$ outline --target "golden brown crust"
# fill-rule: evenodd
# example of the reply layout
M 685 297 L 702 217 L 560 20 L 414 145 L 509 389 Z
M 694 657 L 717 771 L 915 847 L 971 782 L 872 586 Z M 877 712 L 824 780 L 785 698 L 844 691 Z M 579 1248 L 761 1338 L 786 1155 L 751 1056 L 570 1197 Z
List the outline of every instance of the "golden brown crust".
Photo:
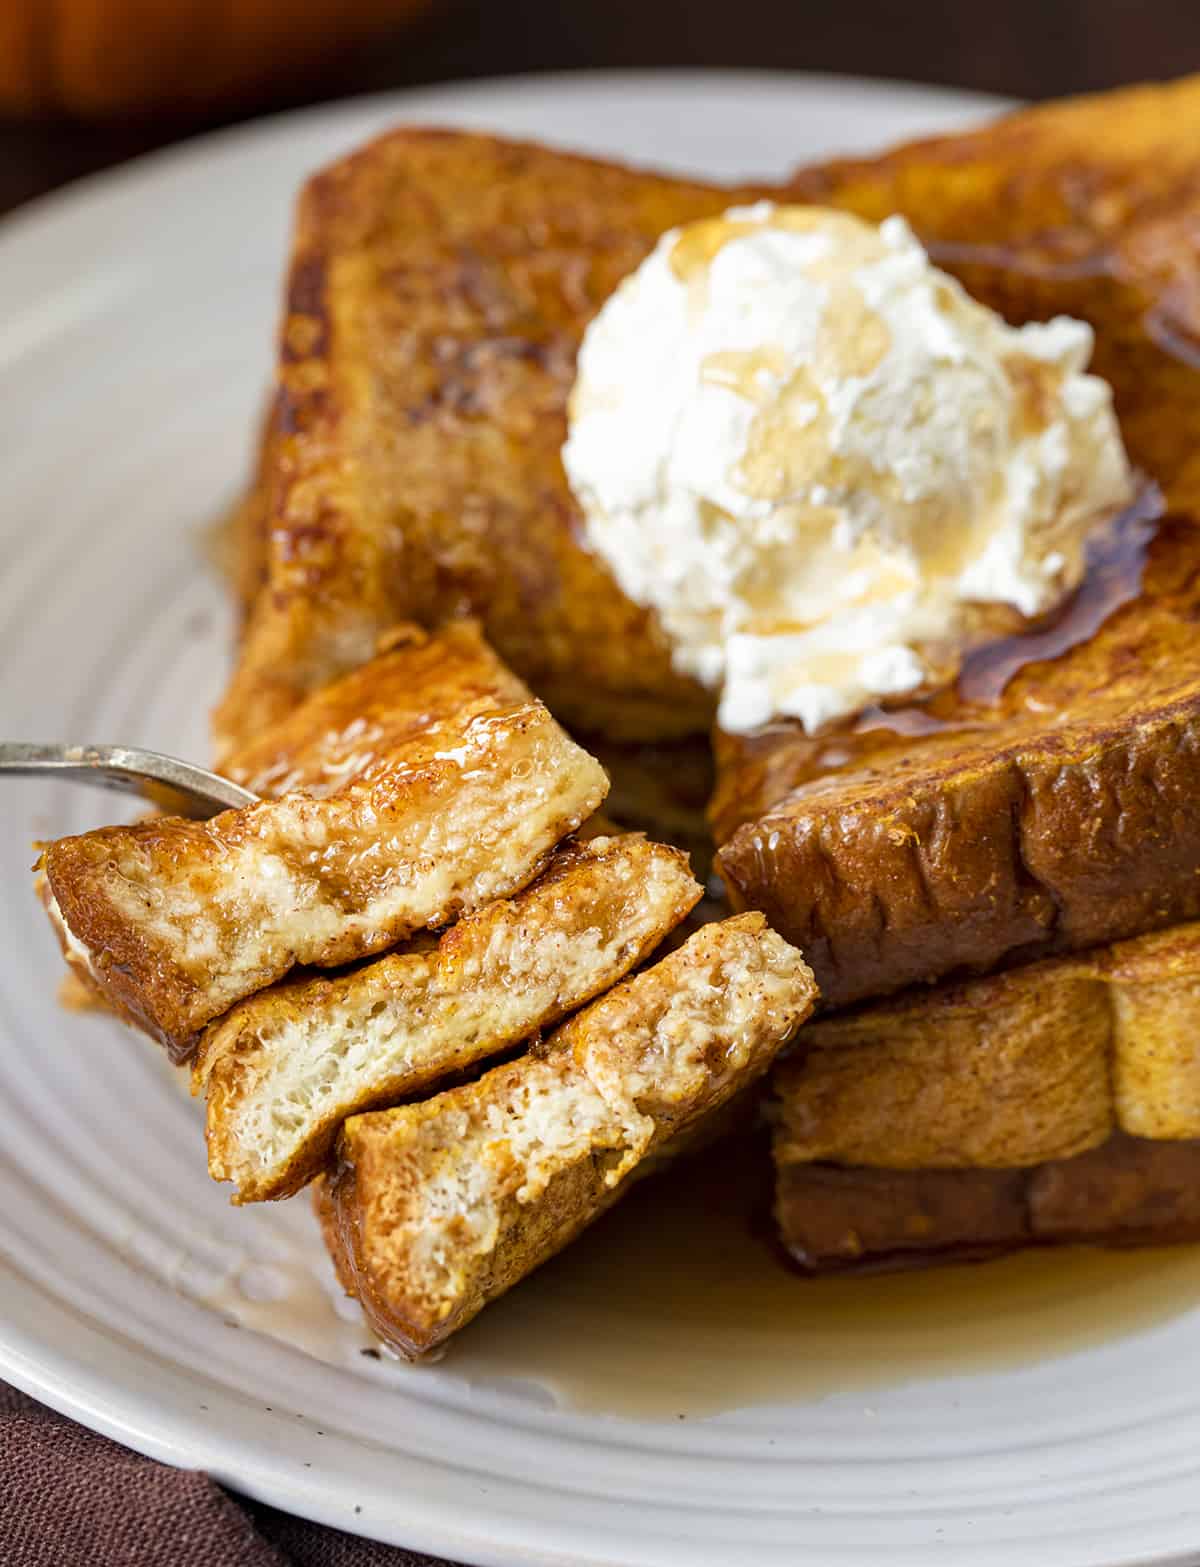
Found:
M 429 950 L 404 949 L 342 975 L 286 981 L 244 1001 L 202 1035 L 193 1070 L 194 1090 L 207 1092 L 208 1170 L 214 1179 L 235 1182 L 237 1203 L 291 1196 L 324 1166 L 345 1117 L 400 1103 L 535 1035 L 613 985 L 645 959 L 702 895 L 681 852 L 629 834 L 560 849 L 543 875 L 511 900 L 500 900 L 459 921 Z
M 247 487 L 227 513 L 217 523 L 213 540 L 213 554 L 216 564 L 232 590 L 242 626 L 266 579 L 268 541 L 272 491 L 277 467 L 272 446 L 278 400 L 272 397 L 262 417 L 252 475 Z
M 434 735 L 439 724 L 455 731 L 501 705 L 517 707 L 529 702 L 530 691 L 495 655 L 473 620 L 449 621 L 433 635 L 410 623 L 396 624 L 380 637 L 370 659 L 320 690 L 226 760 L 223 773 L 252 792 L 271 799 L 298 789 L 322 798 L 355 781 L 369 780 L 388 768 L 395 752 L 421 734 Z
M 526 1056 L 422 1104 L 350 1118 L 339 1141 L 340 1166 L 327 1191 L 334 1215 L 325 1222 L 340 1273 L 350 1275 L 368 1317 L 380 1333 L 407 1355 L 423 1353 L 440 1342 L 571 1238 L 610 1203 L 643 1160 L 725 1104 L 763 1069 L 809 1013 L 815 992 L 807 966 L 755 914 L 700 930 L 685 946 L 593 1003 Z
M 667 646 L 650 617 L 623 596 L 602 564 L 577 542 L 578 514 L 558 459 L 578 341 L 596 309 L 669 226 L 720 211 L 741 193 L 637 172 L 488 136 L 402 129 L 385 136 L 311 180 L 299 203 L 279 353 L 280 413 L 267 582 L 251 617 L 240 667 L 217 717 L 218 750 L 224 756 L 315 688 L 365 657 L 377 633 L 397 618 L 434 619 L 471 607 L 500 651 L 560 715 L 586 729 L 650 738 L 704 729 L 712 710 L 708 696 L 671 670 Z
M 1115 1122 L 1110 1078 L 1111 1006 L 1105 983 L 1053 961 L 1004 975 L 819 1020 L 808 1027 L 791 1058 L 777 1067 L 772 1080 L 777 1117 L 776 1156 L 781 1162 L 826 1162 L 905 1169 L 926 1169 L 1026 1165 L 1070 1156 L 1107 1140 Z
M 110 994 L 97 977 L 92 964 L 71 937 L 44 872 L 39 867 L 35 874 L 34 887 L 35 895 L 45 910 L 59 945 L 67 969 L 61 980 L 58 995 L 59 1004 L 71 1011 L 109 1011 L 131 1026 L 142 1027 L 141 1020 L 120 1005 L 116 997 Z
M 1075 1157 L 1024 1169 L 904 1171 L 789 1163 L 778 1168 L 775 1210 L 781 1241 L 796 1265 L 805 1272 L 875 1271 L 971 1259 L 1028 1246 L 1084 1242 L 1113 1246 L 1166 1244 L 1200 1239 L 1200 1142 L 1149 1142 L 1118 1133 L 1100 1146 Z
M 600 766 L 573 744 L 489 650 L 473 627 L 464 622 L 431 639 L 420 632 L 348 679 L 349 700 L 337 687 L 316 697 L 313 712 L 291 715 L 282 749 L 269 738 L 261 748 L 271 767 L 249 773 L 259 783 L 286 757 L 290 784 L 316 785 L 324 797 L 302 790 L 200 823 L 165 817 L 61 840 L 46 849 L 42 863 L 61 918 L 88 956 L 90 975 L 113 1004 L 181 1057 L 190 1052 L 199 1029 L 239 1000 L 279 978 L 297 963 L 339 964 L 382 950 L 423 926 L 436 925 L 522 887 L 535 877 L 556 845 L 597 807 L 608 787 Z M 327 793 L 332 764 L 351 779 Z M 376 714 L 369 695 L 376 682 L 385 695 Z M 329 724 L 340 718 L 344 724 L 330 743 Z M 358 728 L 365 712 L 379 732 Z
M 1200 1076 L 1196 1069 L 1196 1041 L 1200 1034 L 1200 924 L 1189 924 L 1070 958 L 1047 960 L 990 977 L 909 992 L 897 998 L 821 1019 L 806 1030 L 795 1053 L 772 1073 L 776 1160 L 781 1164 L 814 1162 L 901 1169 L 1026 1166 L 1069 1157 L 1104 1142 L 1114 1129 L 1146 1139 L 1200 1139 Z
M 1057 707 L 1050 680 L 1041 688 L 1053 717 L 1016 720 L 989 733 L 930 737 L 873 769 L 801 786 L 754 822 L 741 827 L 719 853 L 716 862 L 735 907 L 761 907 L 774 926 L 808 953 L 828 1005 L 840 1005 L 959 971 L 984 971 L 1000 964 L 1109 941 L 1200 915 L 1200 821 L 1193 807 L 1200 790 L 1200 681 L 1174 669 L 1152 675 L 1175 686 L 1138 697 L 1130 680 L 1110 680 L 1106 694 L 1072 712 Z
M 903 148 L 872 161 L 838 163 L 797 175 L 794 192 L 877 218 L 900 210 L 974 295 L 1015 321 L 1067 313 L 1090 320 L 1098 332 L 1094 368 L 1111 382 L 1129 454 L 1163 489 L 1174 516 L 1152 546 L 1141 595 L 1078 646 L 1049 661 L 1027 663 L 998 697 L 950 692 L 932 704 L 932 731 L 810 737 L 783 723 L 756 738 L 719 740 L 719 780 L 711 814 L 721 849 L 717 862 L 737 905 L 759 907 L 810 955 L 827 1003 L 844 1003 L 950 973 L 1118 938 L 1200 914 L 1200 837 L 1190 805 L 1200 784 L 1200 530 L 1200 374 L 1190 345 L 1200 331 L 1200 257 L 1193 238 L 1200 211 L 1200 170 L 1181 142 L 1180 127 L 1200 118 L 1200 77 L 1167 87 L 1138 89 L 1026 111 L 977 132 Z
M 348 1297 L 356 1298 L 355 1276 L 349 1261 L 353 1248 L 353 1237 L 342 1235 L 338 1207 L 334 1200 L 335 1181 L 325 1174 L 319 1174 L 311 1184 L 313 1210 L 318 1222 L 323 1240 L 331 1259 L 339 1283 Z M 352 1211 L 353 1205 L 351 1201 L 347 1206 Z M 348 1176 L 353 1172 L 344 1172 Z

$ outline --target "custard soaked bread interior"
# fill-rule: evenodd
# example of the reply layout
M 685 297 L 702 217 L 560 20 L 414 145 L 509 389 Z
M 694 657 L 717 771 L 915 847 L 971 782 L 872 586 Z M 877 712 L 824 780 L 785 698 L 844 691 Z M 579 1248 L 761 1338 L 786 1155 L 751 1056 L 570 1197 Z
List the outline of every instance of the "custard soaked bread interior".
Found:
M 1139 589 L 1137 560 L 1125 560 L 1136 595 L 1096 630 L 1083 606 L 1077 644 L 1064 650 L 1052 634 L 984 651 L 958 685 L 919 709 L 813 737 L 784 722 L 750 738 L 720 737 L 714 817 L 719 865 L 736 905 L 758 907 L 810 956 L 827 1004 L 844 1003 L 952 972 L 1088 946 L 1200 914 L 1200 829 L 1193 805 L 1200 783 L 1200 371 L 1187 345 L 1200 330 L 1200 272 L 1194 234 L 1200 211 L 1200 171 L 1180 127 L 1200 123 L 1200 83 L 1193 81 L 1031 110 L 972 134 L 905 148 L 873 162 L 836 164 L 797 176 L 796 192 L 876 218 L 901 210 L 944 265 L 981 300 L 1017 321 L 1065 312 L 1088 319 L 1096 329 L 1095 370 L 1111 382 L 1129 455 L 1163 491 L 1169 516 L 1151 544 Z
M 167 1044 L 176 1059 L 188 1055 L 202 1026 L 300 964 L 337 965 L 381 951 L 423 927 L 436 926 L 518 890 L 535 877 L 559 841 L 588 817 L 604 798 L 608 784 L 600 766 L 565 735 L 546 710 L 496 658 L 473 626 L 463 623 L 427 639 L 422 632 L 382 656 L 375 667 L 347 676 L 357 697 L 365 687 L 384 689 L 377 735 L 357 730 L 364 715 L 337 690 L 317 697 L 319 729 L 331 712 L 355 711 L 349 729 L 333 735 L 322 769 L 334 766 L 346 745 L 354 752 L 351 781 L 316 795 L 309 787 L 199 823 L 166 817 L 58 840 L 42 856 L 49 896 L 70 959 L 115 1007 Z
M 618 1197 L 638 1168 L 668 1141 L 685 1133 L 760 1075 L 810 1012 L 816 988 L 801 957 L 752 913 L 703 928 L 672 954 L 594 1002 L 525 1056 L 423 1103 L 354 1117 L 346 1123 L 339 1145 L 341 1167 L 319 1193 L 318 1209 L 342 1278 L 380 1334 L 408 1356 L 429 1351 L 570 1240 Z
M 346 1116 L 427 1093 L 442 1080 L 527 1039 L 612 986 L 646 957 L 702 896 L 682 853 L 631 834 L 563 847 L 540 878 L 517 895 L 466 916 L 429 949 L 402 949 L 344 974 L 287 981 L 244 1001 L 202 1035 L 194 1070 L 195 1091 L 206 1091 L 209 1170 L 214 1179 L 234 1181 L 239 1202 L 289 1196 L 320 1171 Z
M 1200 1172 L 1200 1084 L 1195 1043 L 1200 1031 L 1200 924 L 1169 929 L 1072 958 L 1052 959 L 996 976 L 922 991 L 818 1021 L 805 1031 L 793 1056 L 775 1068 L 770 1086 L 779 1221 L 789 1250 L 815 1269 L 980 1246 L 1074 1238 L 1169 1240 L 1200 1219 L 1193 1183 Z

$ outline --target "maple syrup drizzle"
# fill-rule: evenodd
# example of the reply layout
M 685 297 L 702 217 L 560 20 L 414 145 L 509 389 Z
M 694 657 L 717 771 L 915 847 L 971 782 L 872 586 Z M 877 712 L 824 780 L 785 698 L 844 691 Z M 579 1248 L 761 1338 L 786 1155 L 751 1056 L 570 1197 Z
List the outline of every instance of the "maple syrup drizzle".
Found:
M 858 736 L 884 731 L 907 737 L 921 737 L 949 729 L 974 727 L 956 717 L 943 717 L 938 709 L 950 702 L 986 707 L 998 701 L 1013 678 L 1027 665 L 1052 660 L 1089 640 L 1115 612 L 1139 597 L 1150 544 L 1166 511 L 1163 495 L 1156 484 L 1142 480 L 1133 501 L 1089 540 L 1085 576 L 1076 591 L 1051 615 L 1011 635 L 993 638 L 972 649 L 966 656 L 955 685 L 932 694 L 925 702 L 894 709 L 873 705 L 863 710 L 844 733 L 833 732 L 815 760 L 814 775 L 854 765 L 862 749 L 854 743 Z
M 939 718 L 927 707 L 912 707 L 890 710 L 875 705 L 864 709 L 854 722 L 852 733 L 858 735 L 879 730 L 885 730 L 907 736 L 921 736 L 941 731 L 948 727 L 947 721 Z
M 965 661 L 957 685 L 959 699 L 975 704 L 990 704 L 998 700 L 1013 677 L 1028 664 L 1052 660 L 1090 639 L 1119 608 L 1139 598 L 1149 547 L 1165 511 L 1163 495 L 1155 484 L 1143 483 L 1132 503 L 1089 541 L 1085 575 L 1079 587 L 1048 624 L 993 641 L 973 651 Z

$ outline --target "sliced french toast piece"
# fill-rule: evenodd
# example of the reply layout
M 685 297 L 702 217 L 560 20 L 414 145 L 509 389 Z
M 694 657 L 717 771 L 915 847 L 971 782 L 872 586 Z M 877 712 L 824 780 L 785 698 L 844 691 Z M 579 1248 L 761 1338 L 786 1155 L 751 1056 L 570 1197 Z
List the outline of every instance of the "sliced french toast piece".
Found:
M 647 956 L 702 896 L 682 853 L 630 834 L 563 847 L 539 879 L 515 896 L 463 917 L 430 950 L 396 951 L 344 974 L 283 982 L 240 1003 L 201 1037 L 192 1074 L 195 1092 L 207 1091 L 208 1168 L 214 1180 L 235 1182 L 237 1203 L 287 1197 L 322 1169 L 345 1117 L 407 1099 L 528 1038 L 613 986 Z
M 1115 1127 L 1111 1084 L 1112 1016 L 1108 988 L 1103 980 L 1064 962 L 1052 961 L 966 984 L 913 993 L 852 1012 L 823 1017 L 812 1022 L 789 1059 L 778 1064 L 772 1076 L 776 1158 L 783 1164 L 818 1161 L 909 1170 L 1024 1165 L 1072 1155 L 1104 1141 Z
M 349 783 L 368 781 L 391 769 L 395 755 L 415 739 L 450 753 L 461 743 L 460 731 L 478 716 L 486 722 L 498 707 L 519 706 L 530 701 L 530 692 L 490 648 L 475 621 L 454 619 L 431 635 L 411 623 L 401 623 L 383 634 L 369 660 L 319 689 L 275 724 L 256 734 L 224 767 L 224 774 L 263 798 L 274 799 L 299 790 L 319 798 L 340 792 Z
M 1200 659 L 1200 614 L 1190 625 L 1180 622 L 1171 657 L 1151 645 L 1120 649 L 1129 661 L 1105 663 L 1100 637 L 1077 651 L 1095 683 L 1083 699 L 1066 702 L 1061 676 L 1070 655 L 1026 682 L 1031 708 L 1000 723 L 900 742 L 859 770 L 799 785 L 733 834 L 715 858 L 734 907 L 761 907 L 774 926 L 808 953 L 829 1006 L 843 1005 L 958 972 L 978 972 L 1050 953 L 1072 951 L 1200 916 L 1200 819 L 1193 806 L 1200 793 L 1200 676 L 1186 673 Z M 1200 568 L 1200 525 L 1175 565 Z M 1200 576 L 1193 576 L 1188 613 L 1200 611 Z M 1140 618 L 1138 605 L 1130 605 L 1127 624 Z
M 762 1072 L 811 1011 L 816 988 L 801 956 L 752 914 L 705 927 L 670 955 L 594 1002 L 523 1057 L 423 1103 L 349 1118 L 339 1141 L 339 1166 L 318 1195 L 318 1210 L 341 1277 L 380 1335 L 409 1357 L 431 1350 L 572 1238 L 615 1200 L 637 1169 L 669 1140 L 685 1133 Z
M 546 710 L 493 654 L 476 627 L 464 621 L 432 637 L 418 632 L 348 678 L 355 701 L 336 689 L 317 695 L 314 714 L 296 713 L 288 723 L 313 731 L 312 761 L 288 780 L 294 792 L 200 823 L 164 817 L 60 839 L 42 854 L 48 904 L 70 963 L 119 1011 L 164 1043 L 175 1060 L 187 1058 L 203 1026 L 299 964 L 334 966 L 382 951 L 422 928 L 440 925 L 529 884 L 558 844 L 598 807 L 608 788 L 602 768 L 564 733 Z M 330 789 L 330 770 L 343 766 L 348 749 L 350 781 Z M 355 714 L 342 730 L 327 733 L 330 713 Z M 356 706 L 365 692 L 379 697 L 379 710 Z M 313 767 L 323 780 L 314 793 Z

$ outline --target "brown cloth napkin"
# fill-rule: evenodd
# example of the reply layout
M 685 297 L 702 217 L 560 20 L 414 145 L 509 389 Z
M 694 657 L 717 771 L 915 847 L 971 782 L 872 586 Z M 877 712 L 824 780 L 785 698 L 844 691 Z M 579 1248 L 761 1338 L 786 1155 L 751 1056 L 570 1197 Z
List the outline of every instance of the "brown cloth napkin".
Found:
M 177 1469 L 152 1461 L 92 1432 L 0 1382 L 0 1562 L 5 1567 L 452 1567 L 431 1557 L 375 1543 L 305 1521 L 226 1492 L 202 1472 Z

